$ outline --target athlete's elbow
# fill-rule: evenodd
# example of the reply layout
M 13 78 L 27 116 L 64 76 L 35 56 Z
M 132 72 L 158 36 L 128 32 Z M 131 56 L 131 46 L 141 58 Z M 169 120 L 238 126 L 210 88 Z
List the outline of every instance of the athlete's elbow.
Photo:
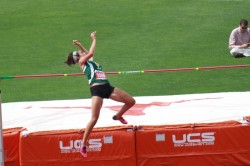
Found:
M 89 52 L 88 57 L 87 55 L 87 59 L 89 59 L 93 58 L 94 54 L 93 52 Z

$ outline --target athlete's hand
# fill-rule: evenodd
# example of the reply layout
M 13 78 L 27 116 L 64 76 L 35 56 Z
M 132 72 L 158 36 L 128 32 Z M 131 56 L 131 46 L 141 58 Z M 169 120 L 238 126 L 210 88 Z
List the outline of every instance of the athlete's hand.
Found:
M 91 40 L 96 39 L 96 31 L 95 31 L 91 33 L 91 37 L 93 39 Z
M 80 45 L 80 42 L 77 40 L 73 40 L 73 44 L 76 45 Z

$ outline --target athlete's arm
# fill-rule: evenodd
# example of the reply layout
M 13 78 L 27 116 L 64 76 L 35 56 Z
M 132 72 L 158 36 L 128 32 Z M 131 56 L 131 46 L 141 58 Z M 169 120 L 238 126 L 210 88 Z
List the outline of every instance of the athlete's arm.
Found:
M 92 32 L 94 33 L 91 33 L 92 43 L 90 47 L 89 52 L 85 55 L 80 57 L 82 58 L 79 59 L 79 63 L 80 67 L 85 64 L 88 60 L 94 56 L 96 45 L 96 32 Z
M 81 43 L 77 40 L 73 40 L 73 44 L 77 46 L 82 50 L 80 51 L 87 52 L 88 52 Z

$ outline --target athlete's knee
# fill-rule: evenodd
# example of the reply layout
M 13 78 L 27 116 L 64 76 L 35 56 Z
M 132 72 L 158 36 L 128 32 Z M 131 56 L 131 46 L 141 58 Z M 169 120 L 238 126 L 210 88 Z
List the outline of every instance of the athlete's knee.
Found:
M 125 103 L 131 107 L 134 105 L 135 105 L 136 102 L 134 98 L 132 97 Z

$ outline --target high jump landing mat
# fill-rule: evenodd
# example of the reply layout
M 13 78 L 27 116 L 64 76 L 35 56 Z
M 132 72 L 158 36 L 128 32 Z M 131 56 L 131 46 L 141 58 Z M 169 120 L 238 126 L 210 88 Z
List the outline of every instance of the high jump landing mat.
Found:
M 4 142 L 5 164 L 9 165 L 18 163 L 23 166 L 40 165 L 72 165 L 76 166 L 85 164 L 91 166 L 101 165 L 103 166 L 128 165 L 132 166 L 183 165 L 201 165 L 205 166 L 216 165 L 250 165 L 250 128 L 249 124 L 250 110 L 250 92 L 229 92 L 225 93 L 217 93 L 156 96 L 149 96 L 135 97 L 136 101 L 136 105 L 129 110 L 123 117 L 130 123 L 124 126 L 117 121 L 112 120 L 112 116 L 119 110 L 122 104 L 114 101 L 105 99 L 98 122 L 88 141 L 88 158 L 82 158 L 79 152 L 79 147 L 82 135 L 91 115 L 91 99 L 62 100 L 6 103 L 2 103 L 2 111 L 4 134 Z M 12 135 L 13 139 L 9 139 Z M 18 149 L 13 152 L 13 149 Z

